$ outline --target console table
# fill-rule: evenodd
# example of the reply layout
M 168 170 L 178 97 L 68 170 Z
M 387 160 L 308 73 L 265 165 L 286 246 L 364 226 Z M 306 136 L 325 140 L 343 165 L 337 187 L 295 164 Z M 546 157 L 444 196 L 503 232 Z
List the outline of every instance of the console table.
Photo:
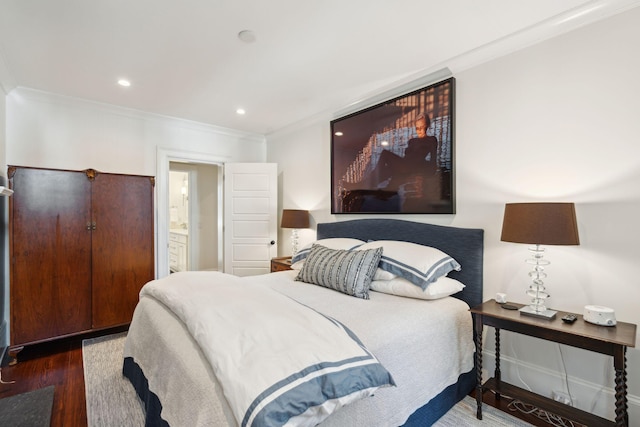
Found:
M 556 318 L 551 320 L 522 315 L 516 310 L 507 310 L 494 300 L 490 300 L 470 310 L 473 316 L 474 337 L 476 342 L 477 386 L 476 392 L 477 408 L 477 418 L 482 420 L 482 391 L 487 390 L 494 390 L 498 399 L 502 394 L 533 405 L 565 418 L 591 427 L 598 426 L 628 426 L 626 371 L 626 347 L 635 347 L 636 325 L 622 322 L 613 327 L 596 325 L 586 322 L 581 315 L 575 314 L 578 318 L 574 323 L 565 323 L 559 318 L 570 313 L 558 311 Z M 607 355 L 612 356 L 615 372 L 615 421 L 611 421 L 510 384 L 501 380 L 500 363 L 500 329 L 502 329 Z M 484 325 L 495 327 L 495 376 L 482 384 L 482 334 Z M 519 308 L 524 305 L 509 303 Z

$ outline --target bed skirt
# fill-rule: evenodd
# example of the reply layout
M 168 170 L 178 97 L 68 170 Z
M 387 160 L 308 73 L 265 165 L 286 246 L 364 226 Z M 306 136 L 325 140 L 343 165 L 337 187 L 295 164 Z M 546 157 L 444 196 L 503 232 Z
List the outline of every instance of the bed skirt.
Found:
M 476 384 L 476 373 L 475 368 L 470 371 L 461 375 L 456 382 L 445 389 L 428 403 L 415 411 L 402 427 L 423 427 L 432 425 L 452 407 L 472 391 Z M 145 427 L 152 427 L 158 426 L 169 427 L 168 423 L 161 418 L 162 405 L 156 394 L 150 391 L 148 387 L 148 381 L 139 365 L 130 357 L 125 357 L 123 367 L 123 375 L 129 379 L 143 403 L 146 411 L 145 418 Z
M 476 385 L 476 370 L 475 368 L 470 371 L 460 375 L 457 382 L 449 386 L 434 398 L 427 404 L 417 409 L 409 418 L 403 427 L 419 427 L 430 426 L 434 423 L 474 389 Z
M 162 405 L 156 394 L 149 390 L 147 379 L 138 364 L 130 357 L 125 357 L 123 365 L 123 375 L 129 379 L 137 394 L 144 404 L 145 412 L 145 427 L 169 427 L 169 424 L 161 418 Z

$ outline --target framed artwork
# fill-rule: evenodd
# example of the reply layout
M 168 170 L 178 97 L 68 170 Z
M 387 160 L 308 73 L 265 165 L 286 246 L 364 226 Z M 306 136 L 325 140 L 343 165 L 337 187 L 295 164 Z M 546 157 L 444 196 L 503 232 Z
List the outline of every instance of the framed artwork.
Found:
M 454 181 L 454 106 L 455 78 L 445 80 L 365 109 L 331 121 L 331 174 L 332 214 L 365 213 L 437 214 L 455 214 Z

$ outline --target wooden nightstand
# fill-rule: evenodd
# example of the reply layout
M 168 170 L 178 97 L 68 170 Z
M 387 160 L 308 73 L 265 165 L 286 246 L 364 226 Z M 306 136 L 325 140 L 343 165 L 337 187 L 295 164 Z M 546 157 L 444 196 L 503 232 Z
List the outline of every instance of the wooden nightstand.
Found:
M 476 393 L 477 407 L 477 418 L 482 420 L 482 390 L 495 390 L 497 399 L 503 394 L 534 405 L 549 412 L 588 426 L 628 426 L 626 371 L 626 347 L 635 347 L 636 325 L 622 322 L 612 327 L 595 325 L 584 321 L 582 315 L 575 314 L 579 318 L 571 324 L 564 323 L 560 317 L 570 313 L 558 311 L 556 319 L 550 320 L 521 315 L 517 310 L 506 310 L 494 300 L 490 300 L 470 310 L 473 316 L 474 335 L 476 343 L 477 385 Z M 609 420 L 536 394 L 502 381 L 500 369 L 500 329 L 503 329 L 612 356 L 615 372 L 615 422 Z M 482 331 L 484 325 L 495 327 L 495 376 L 482 384 L 481 372 L 482 366 Z M 513 304 L 519 307 L 523 304 Z
M 273 272 L 291 270 L 291 257 L 289 256 L 287 257 L 282 257 L 272 258 L 271 261 L 271 272 Z

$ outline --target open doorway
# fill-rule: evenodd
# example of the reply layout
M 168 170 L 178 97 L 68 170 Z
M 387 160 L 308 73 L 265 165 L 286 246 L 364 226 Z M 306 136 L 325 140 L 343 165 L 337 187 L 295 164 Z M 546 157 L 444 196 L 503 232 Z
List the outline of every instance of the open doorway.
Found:
M 218 184 L 214 198 L 217 202 L 215 216 L 205 220 L 201 214 L 200 221 L 193 219 L 193 213 L 197 210 L 192 202 L 207 192 L 199 191 L 201 179 L 194 179 L 191 174 L 187 179 L 185 202 L 190 201 L 186 227 L 190 246 L 213 251 L 217 254 L 217 266 L 198 265 L 197 270 L 212 269 L 238 275 L 258 274 L 269 273 L 270 261 L 277 253 L 277 168 L 275 164 L 255 163 L 230 163 L 228 158 L 205 154 L 158 148 L 157 157 L 156 194 L 157 198 L 156 245 L 156 277 L 161 278 L 170 274 L 169 259 L 169 239 L 171 226 L 170 177 L 170 165 L 175 164 L 178 169 L 190 170 L 189 166 L 202 165 L 213 166 L 212 172 L 217 178 L 210 179 Z M 250 201 L 251 197 L 242 197 L 234 204 L 232 188 L 247 195 L 262 195 L 258 203 Z M 215 225 L 217 233 L 214 237 L 201 238 L 201 227 L 206 225 Z M 233 173 L 234 168 L 245 168 L 249 173 L 240 173 L 237 181 Z M 248 215 L 252 221 L 247 222 L 245 218 L 234 221 L 234 215 Z M 186 256 L 193 262 L 196 249 Z M 231 179 L 223 179 L 224 175 L 231 171 Z M 238 225 L 245 225 L 244 229 L 236 230 Z M 181 198 L 183 181 L 179 183 Z M 194 264 L 190 264 L 188 270 L 194 270 Z M 197 239 L 201 240 L 198 245 L 193 244 Z M 256 194 L 253 184 L 258 186 Z M 197 176 L 206 176 L 205 172 Z M 178 226 L 182 223 L 174 221 Z
M 169 244 L 170 230 L 176 226 L 180 229 L 181 222 L 174 221 L 173 227 L 171 222 L 170 179 L 171 165 L 175 165 L 176 171 L 189 173 L 186 186 L 185 203 L 190 202 L 190 206 L 186 208 L 188 214 L 186 224 L 188 245 L 194 248 L 189 255 L 188 246 L 186 253 L 187 264 L 191 262 L 187 268 L 192 271 L 197 264 L 197 269 L 215 269 L 222 271 L 224 266 L 223 251 L 224 238 L 223 233 L 223 169 L 227 158 L 204 154 L 158 148 L 157 155 L 157 170 L 156 181 L 157 197 L 156 274 L 157 279 L 170 275 L 169 256 Z M 205 195 L 216 200 L 214 213 L 206 215 L 202 213 L 198 219 L 194 219 L 193 215 L 197 210 L 192 202 L 201 200 Z M 208 191 L 200 191 L 202 179 L 215 183 L 215 189 L 212 193 Z M 206 228 L 212 225 L 216 231 L 215 236 L 201 237 L 202 227 Z M 210 260 L 212 256 L 216 259 L 215 266 L 200 260 L 200 253 Z M 198 172 L 196 180 L 192 172 L 200 166 L 210 166 L 205 172 Z M 182 203 L 182 181 L 178 181 L 179 203 Z
M 169 211 L 168 262 L 169 272 L 204 270 L 221 270 L 221 254 L 219 253 L 222 237 L 219 230 L 219 180 L 221 166 L 213 164 L 187 163 L 170 161 L 169 166 Z

